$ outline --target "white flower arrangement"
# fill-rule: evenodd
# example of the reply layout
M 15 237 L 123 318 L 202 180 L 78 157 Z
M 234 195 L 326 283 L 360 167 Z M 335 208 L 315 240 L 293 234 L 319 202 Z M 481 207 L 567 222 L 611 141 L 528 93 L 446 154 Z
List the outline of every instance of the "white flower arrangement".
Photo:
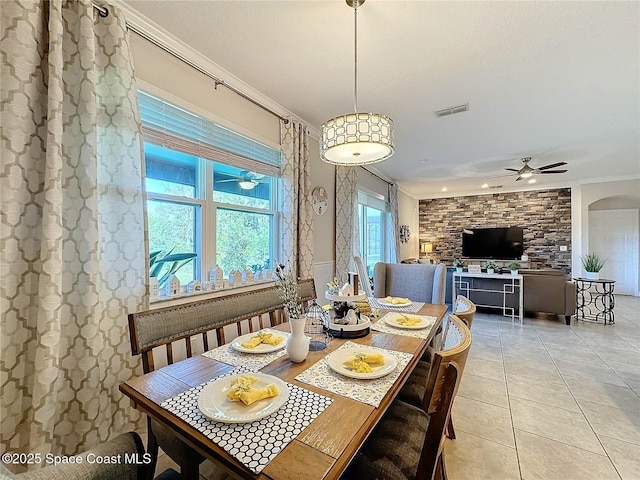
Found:
M 280 296 L 288 313 L 290 318 L 303 318 L 303 312 L 300 303 L 299 286 L 296 278 L 290 268 L 286 270 L 284 264 L 277 264 L 274 270 L 274 280 L 280 292 Z

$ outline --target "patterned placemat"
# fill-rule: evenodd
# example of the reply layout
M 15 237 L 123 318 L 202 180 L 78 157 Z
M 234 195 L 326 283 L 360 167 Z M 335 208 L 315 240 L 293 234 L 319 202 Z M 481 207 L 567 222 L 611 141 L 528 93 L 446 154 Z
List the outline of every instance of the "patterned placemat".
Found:
M 383 305 L 379 303 L 378 299 L 374 297 L 369 297 L 368 300 L 371 308 L 380 309 L 397 310 L 397 311 L 413 313 L 417 313 L 425 304 L 424 302 L 414 302 L 410 305 L 406 306 L 395 305 L 391 307 L 387 305 Z
M 269 353 L 245 353 L 234 350 L 230 343 L 204 353 L 201 355 L 235 366 L 244 366 L 258 371 L 278 358 L 286 354 L 285 348 Z M 284 337 L 284 343 L 290 333 L 268 329 L 263 329 L 262 331 L 269 333 L 273 333 Z
M 392 373 L 377 379 L 363 380 L 346 377 L 332 370 L 327 362 L 325 357 L 294 378 L 297 380 L 346 397 L 377 407 L 388 391 L 412 358 L 412 354 L 383 349 L 376 349 L 394 356 L 398 359 L 398 366 Z M 362 345 L 348 341 L 337 350 L 356 347 L 362 347 Z
M 276 412 L 265 418 L 254 422 L 242 424 L 227 424 L 213 421 L 202 414 L 197 405 L 200 393 L 210 381 L 180 394 L 162 403 L 161 407 L 176 415 L 194 427 L 238 460 L 253 472 L 258 473 L 289 443 L 298 435 L 323 411 L 332 403 L 333 399 L 291 384 L 287 384 L 290 390 L 288 401 Z M 239 367 L 230 372 L 217 378 L 251 372 L 249 368 Z
M 381 332 L 423 339 L 427 339 L 437 319 L 436 317 L 430 316 L 423 316 L 431 322 L 431 326 L 423 329 L 408 329 L 398 328 L 388 325 L 383 318 L 387 315 L 383 316 L 371 325 L 371 329 Z

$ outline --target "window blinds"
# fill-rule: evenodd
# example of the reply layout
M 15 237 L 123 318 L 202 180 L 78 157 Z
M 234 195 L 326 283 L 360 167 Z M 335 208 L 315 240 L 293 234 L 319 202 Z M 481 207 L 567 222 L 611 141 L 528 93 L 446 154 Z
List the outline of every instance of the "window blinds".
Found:
M 234 166 L 241 169 L 272 176 L 280 176 L 280 151 L 217 124 L 144 92 L 139 91 L 138 96 L 142 122 L 142 130 L 145 141 L 171 149 Z

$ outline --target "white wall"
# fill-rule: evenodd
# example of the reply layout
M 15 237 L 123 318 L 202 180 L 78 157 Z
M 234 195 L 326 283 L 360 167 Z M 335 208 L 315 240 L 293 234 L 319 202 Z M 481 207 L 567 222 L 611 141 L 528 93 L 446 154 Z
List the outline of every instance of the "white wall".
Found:
M 400 225 L 408 224 L 410 231 L 410 240 L 406 243 L 400 243 L 400 249 L 398 261 L 408 258 L 419 258 L 419 246 L 418 201 L 401 190 L 398 193 L 398 216 Z
M 632 205 L 635 199 L 640 198 L 640 179 L 634 179 L 624 181 L 596 183 L 580 185 L 572 188 L 572 270 L 574 275 L 582 273 L 582 268 L 580 258 L 589 252 L 589 206 L 597 202 L 596 208 L 607 206 L 618 205 L 618 208 L 627 208 Z M 637 275 L 640 281 L 640 268 Z M 619 197 L 628 197 L 621 201 Z M 604 203 L 602 199 L 608 199 Z

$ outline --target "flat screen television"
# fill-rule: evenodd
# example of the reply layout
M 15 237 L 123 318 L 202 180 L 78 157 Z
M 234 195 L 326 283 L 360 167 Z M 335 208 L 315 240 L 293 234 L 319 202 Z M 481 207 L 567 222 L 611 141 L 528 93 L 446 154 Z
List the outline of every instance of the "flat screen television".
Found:
M 509 227 L 507 228 L 473 228 L 463 229 L 462 238 L 462 253 L 463 257 L 483 259 L 483 258 L 505 260 L 520 259 L 523 253 L 523 227 Z

